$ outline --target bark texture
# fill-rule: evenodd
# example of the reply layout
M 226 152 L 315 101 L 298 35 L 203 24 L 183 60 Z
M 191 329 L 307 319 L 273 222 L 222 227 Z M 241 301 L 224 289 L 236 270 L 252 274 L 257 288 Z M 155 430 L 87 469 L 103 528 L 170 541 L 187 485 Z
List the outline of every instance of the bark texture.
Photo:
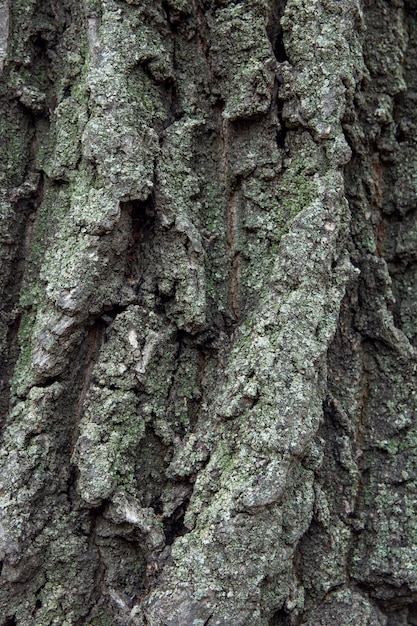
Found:
M 3 293 L 0 316 L 2 438 L 0 452 L 0 622 L 2 626 L 329 626 L 403 626 L 417 624 L 417 433 L 416 410 L 417 286 L 417 2 L 413 0 L 0 0 L 1 135 L 0 282 Z

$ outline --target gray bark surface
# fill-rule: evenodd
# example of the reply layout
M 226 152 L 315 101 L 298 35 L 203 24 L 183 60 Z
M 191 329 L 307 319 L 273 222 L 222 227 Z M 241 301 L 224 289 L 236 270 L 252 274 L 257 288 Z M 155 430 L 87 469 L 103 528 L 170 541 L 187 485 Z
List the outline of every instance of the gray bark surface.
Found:
M 0 123 L 3 149 L 0 154 L 0 413 L 0 626 L 318 626 L 417 626 L 417 423 L 416 418 L 417 268 L 417 2 L 407 0 L 0 0 Z

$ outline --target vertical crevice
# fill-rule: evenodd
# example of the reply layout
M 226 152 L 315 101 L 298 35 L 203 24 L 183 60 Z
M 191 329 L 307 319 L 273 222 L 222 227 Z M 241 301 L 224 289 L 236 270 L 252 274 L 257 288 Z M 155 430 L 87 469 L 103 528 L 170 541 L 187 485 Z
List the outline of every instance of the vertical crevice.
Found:
M 170 516 L 166 518 L 164 518 L 163 523 L 166 540 L 166 545 L 172 545 L 177 538 L 185 535 L 189 530 L 184 523 L 184 519 L 189 501 L 188 497 L 182 504 L 178 506 Z
M 211 75 L 213 75 L 213 69 L 210 54 L 210 40 L 206 18 L 203 8 L 199 0 L 193 0 L 194 11 L 198 27 L 196 36 L 199 44 L 200 49 L 203 55 L 206 60 Z
M 267 32 L 271 45 L 272 50 L 277 61 L 280 62 L 288 61 L 283 40 L 283 33 L 281 25 L 281 19 L 284 13 L 286 2 L 285 0 L 280 0 L 277 2 L 271 2 L 270 7 L 270 16 L 267 28 Z
M 285 8 L 285 1 L 282 0 L 281 2 L 273 3 L 271 9 L 271 16 L 268 28 L 268 35 L 273 53 L 275 58 L 278 63 L 289 62 L 285 48 L 284 37 L 283 31 L 281 25 L 281 21 Z M 277 145 L 280 150 L 285 149 L 286 126 L 282 115 L 283 111 L 284 101 L 278 97 L 279 88 L 283 83 L 283 79 L 278 69 L 276 77 L 275 90 L 274 97 L 276 101 L 275 108 L 278 119 L 277 140 Z
M 84 401 L 88 392 L 89 388 L 93 369 L 105 329 L 105 322 L 101 319 L 97 319 L 89 328 L 85 344 L 86 345 L 84 361 L 82 369 L 82 378 L 79 385 L 80 392 L 74 410 L 74 421 L 73 430 L 71 438 L 71 450 L 73 451 L 77 440 L 79 425 L 83 410 Z
M 28 257 L 30 253 L 33 225 L 37 211 L 43 199 L 43 177 L 38 175 L 31 175 L 20 187 L 11 189 L 9 193 L 9 201 L 15 217 L 8 235 L 7 246 L 8 250 L 7 261 L 9 266 L 8 277 L 1 295 L 1 306 L 0 319 L 2 324 L 7 328 L 5 345 L 0 364 L 0 420 L 4 418 L 9 409 L 10 380 L 19 354 L 18 339 L 20 324 L 23 312 L 19 303 L 21 287 Z
M 240 319 L 239 291 L 240 289 L 239 282 L 239 278 L 241 258 L 239 248 L 238 239 L 240 202 L 239 185 L 239 181 L 231 179 L 229 159 L 230 142 L 234 134 L 234 129 L 228 120 L 224 118 L 220 109 L 220 116 L 221 132 L 220 136 L 221 142 L 221 174 L 227 199 L 226 204 L 226 220 L 227 242 L 230 266 L 229 277 L 229 310 L 234 324 Z
M 121 210 L 129 213 L 131 222 L 130 240 L 126 255 L 126 265 L 125 274 L 127 283 L 137 291 L 151 259 L 151 255 L 152 243 L 155 236 L 155 230 L 156 210 L 154 197 L 150 196 L 146 201 L 132 200 L 121 203 Z

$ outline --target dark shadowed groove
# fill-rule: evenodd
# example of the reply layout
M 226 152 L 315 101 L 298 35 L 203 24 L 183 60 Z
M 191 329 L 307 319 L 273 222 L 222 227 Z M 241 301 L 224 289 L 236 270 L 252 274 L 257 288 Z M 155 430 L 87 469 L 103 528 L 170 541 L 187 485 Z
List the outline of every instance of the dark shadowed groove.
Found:
M 1 295 L 2 310 L 1 314 L 4 319 L 4 323 L 8 326 L 7 341 L 7 347 L 1 359 L 0 366 L 0 420 L 8 413 L 9 405 L 10 379 L 19 354 L 17 342 L 21 318 L 23 312 L 19 304 L 20 292 L 27 258 L 30 253 L 33 223 L 36 218 L 36 212 L 42 201 L 43 195 L 43 176 L 34 177 L 33 182 L 11 191 L 10 198 L 15 215 L 14 230 L 10 233 L 12 240 L 11 245 L 14 249 L 10 262 L 9 278 L 4 287 L 4 291 Z

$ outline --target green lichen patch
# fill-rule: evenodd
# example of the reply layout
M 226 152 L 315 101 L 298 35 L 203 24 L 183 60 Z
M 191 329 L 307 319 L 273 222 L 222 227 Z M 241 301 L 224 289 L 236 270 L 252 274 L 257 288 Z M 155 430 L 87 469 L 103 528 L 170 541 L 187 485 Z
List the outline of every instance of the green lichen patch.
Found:
M 255 7 L 249 9 L 242 4 L 234 4 L 217 10 L 213 19 L 208 20 L 212 42 L 210 53 L 216 74 L 219 76 L 225 104 L 222 114 L 226 120 L 234 120 L 267 113 L 270 106 L 274 81 L 274 65 L 273 56 L 265 28 L 265 16 L 258 12 Z M 233 57 L 233 65 L 229 62 Z
M 78 486 L 82 499 L 92 505 L 96 505 L 110 498 L 116 490 L 122 489 L 128 492 L 134 490 L 132 482 L 134 471 L 134 460 L 137 449 L 144 432 L 144 421 L 137 415 L 136 408 L 137 401 L 134 393 L 120 390 L 118 392 L 92 387 L 89 396 L 89 404 L 80 428 L 80 432 L 74 457 L 80 472 Z

